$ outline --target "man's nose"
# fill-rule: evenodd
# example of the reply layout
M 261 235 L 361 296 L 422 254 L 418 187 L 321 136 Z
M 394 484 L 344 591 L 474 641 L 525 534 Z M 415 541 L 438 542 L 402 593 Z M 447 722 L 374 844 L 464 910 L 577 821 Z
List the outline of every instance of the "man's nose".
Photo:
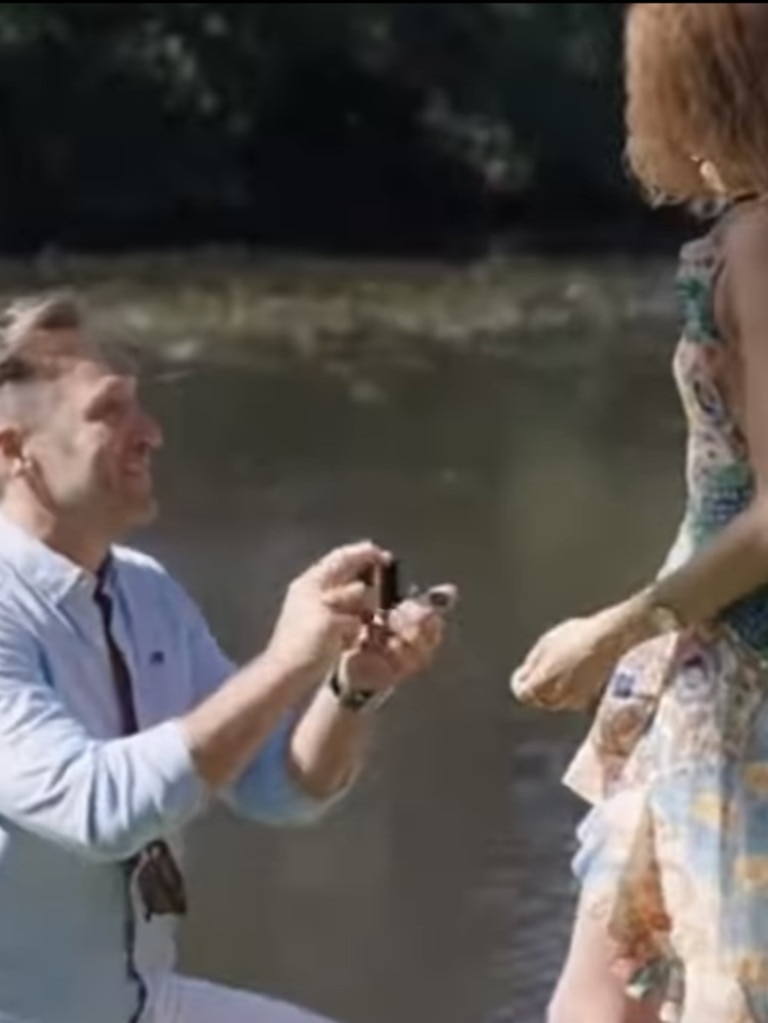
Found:
M 148 412 L 141 410 L 139 414 L 139 420 L 137 433 L 141 438 L 143 442 L 153 449 L 158 449 L 163 446 L 164 438 L 162 429 L 157 419 Z

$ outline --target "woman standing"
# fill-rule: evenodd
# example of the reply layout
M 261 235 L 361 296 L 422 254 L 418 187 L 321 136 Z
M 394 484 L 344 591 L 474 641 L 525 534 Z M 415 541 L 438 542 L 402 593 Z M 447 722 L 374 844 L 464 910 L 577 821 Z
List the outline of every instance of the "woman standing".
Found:
M 569 955 L 550 1008 L 550 1023 L 655 1023 L 659 1018 L 693 1023 L 768 1023 L 768 4 L 637 3 L 628 10 L 625 45 L 629 163 L 650 197 L 686 203 L 716 199 L 724 209 L 709 233 L 682 248 L 678 280 L 683 326 L 673 366 L 688 426 L 687 505 L 677 541 L 653 585 L 607 609 L 560 625 L 541 638 L 512 678 L 513 691 L 526 702 L 553 708 L 585 708 L 600 700 L 591 729 L 564 781 L 593 806 L 582 825 L 575 867 L 582 889 Z

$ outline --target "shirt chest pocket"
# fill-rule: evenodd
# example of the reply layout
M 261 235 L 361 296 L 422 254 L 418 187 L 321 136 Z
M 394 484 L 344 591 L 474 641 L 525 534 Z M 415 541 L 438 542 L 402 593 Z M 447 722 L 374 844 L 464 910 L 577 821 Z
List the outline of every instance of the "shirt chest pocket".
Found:
M 124 717 L 119 691 L 121 683 L 117 676 L 117 668 L 102 637 L 92 635 L 90 643 L 71 635 L 67 644 L 60 644 L 55 658 L 46 657 L 45 672 L 50 682 L 71 713 L 81 722 L 94 737 L 104 739 L 124 735 Z M 181 639 L 152 628 L 146 629 L 140 640 L 127 637 L 117 622 L 113 634 L 118 653 L 126 669 L 136 716 L 142 730 L 187 711 L 192 703 L 191 694 L 189 653 Z
M 184 713 L 190 709 L 192 702 L 191 696 L 189 652 L 181 637 L 171 634 L 161 635 L 153 630 L 149 630 L 140 643 L 135 643 L 128 659 L 137 716 L 143 729 Z

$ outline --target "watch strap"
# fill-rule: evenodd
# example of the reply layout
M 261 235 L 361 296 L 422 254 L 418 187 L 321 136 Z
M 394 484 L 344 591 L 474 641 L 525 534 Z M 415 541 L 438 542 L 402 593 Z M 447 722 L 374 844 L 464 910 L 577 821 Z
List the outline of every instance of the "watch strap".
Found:
M 392 694 L 392 688 L 383 690 L 355 688 L 343 684 L 339 670 L 335 670 L 331 675 L 328 681 L 328 686 L 341 706 L 354 712 L 362 712 L 371 713 L 379 709 L 389 698 Z

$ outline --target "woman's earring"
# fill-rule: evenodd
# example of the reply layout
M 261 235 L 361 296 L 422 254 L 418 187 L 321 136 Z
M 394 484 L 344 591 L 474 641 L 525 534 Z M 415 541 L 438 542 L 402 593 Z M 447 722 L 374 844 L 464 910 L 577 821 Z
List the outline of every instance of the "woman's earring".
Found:
M 718 196 L 723 195 L 725 191 L 724 183 L 715 165 L 709 160 L 704 159 L 699 161 L 698 166 L 700 175 L 707 186 Z

